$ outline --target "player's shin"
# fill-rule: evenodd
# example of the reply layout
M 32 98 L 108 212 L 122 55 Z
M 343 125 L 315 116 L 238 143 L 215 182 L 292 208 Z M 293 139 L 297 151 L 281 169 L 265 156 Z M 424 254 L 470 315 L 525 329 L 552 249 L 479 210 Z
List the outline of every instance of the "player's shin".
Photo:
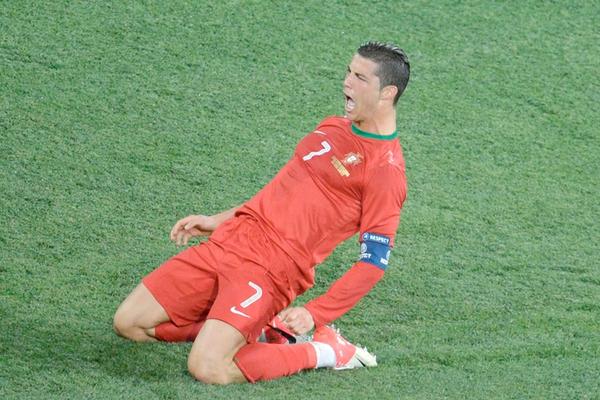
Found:
M 270 380 L 294 374 L 300 372 L 301 370 L 315 368 L 317 364 L 317 359 L 315 349 L 311 343 L 305 343 L 292 345 L 278 344 L 252 343 L 245 346 L 237 353 L 234 359 L 237 365 L 248 381 L 253 383 L 259 381 Z
M 187 325 L 182 326 L 178 326 L 169 321 L 158 325 L 155 329 L 154 337 L 159 340 L 169 342 L 193 342 L 204 324 L 204 321 L 201 321 Z

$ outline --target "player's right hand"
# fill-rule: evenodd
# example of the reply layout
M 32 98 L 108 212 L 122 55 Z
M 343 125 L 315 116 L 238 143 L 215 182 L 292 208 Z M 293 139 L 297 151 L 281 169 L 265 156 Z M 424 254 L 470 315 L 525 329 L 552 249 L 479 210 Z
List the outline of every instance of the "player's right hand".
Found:
M 190 215 L 176 222 L 170 233 L 170 239 L 176 242 L 177 245 L 187 245 L 190 238 L 198 236 L 209 236 L 216 227 L 216 222 L 213 217 L 202 215 Z
M 299 335 L 305 334 L 309 331 L 314 328 L 315 324 L 312 315 L 306 308 L 302 307 L 290 307 L 283 310 L 278 314 L 282 321 L 294 334 Z

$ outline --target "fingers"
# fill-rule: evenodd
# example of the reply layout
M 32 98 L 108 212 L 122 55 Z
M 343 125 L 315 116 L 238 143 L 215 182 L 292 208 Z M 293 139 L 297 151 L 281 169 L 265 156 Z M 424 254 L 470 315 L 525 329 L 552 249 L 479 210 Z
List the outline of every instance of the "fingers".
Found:
M 311 329 L 311 326 L 306 321 L 298 319 L 297 319 L 293 321 L 288 326 L 288 327 L 294 334 L 299 335 L 303 334 L 307 332 Z
M 313 328 L 314 324 L 311 313 L 303 307 L 294 307 L 283 310 L 279 315 L 281 319 L 292 332 L 296 334 L 303 334 L 309 331 Z
M 287 325 L 290 330 L 296 335 L 302 334 L 303 332 L 303 327 L 300 321 L 295 320 L 293 321 Z
M 179 232 L 183 227 L 186 224 L 194 217 L 196 216 L 192 215 L 187 217 L 186 217 L 176 222 L 172 229 L 170 233 L 170 239 L 174 241 L 177 239 L 177 236 Z
M 176 235 L 176 245 L 179 246 L 180 246 L 187 242 L 186 237 L 187 233 L 183 230 L 180 230 Z
M 197 225 L 201 225 L 201 217 L 197 217 L 199 218 L 194 218 L 192 219 L 184 225 L 183 229 L 187 230 L 188 231 L 195 227 Z
M 194 228 L 202 221 L 198 219 L 202 216 L 190 215 L 176 222 L 172 229 L 170 233 L 170 239 L 176 242 L 177 245 L 187 244 L 187 243 L 191 237 L 203 234 L 200 230 Z
M 282 322 L 286 322 L 285 321 L 291 310 L 291 308 L 285 308 L 287 309 L 282 310 L 278 315 L 282 321 Z
M 281 311 L 279 315 L 283 322 L 285 323 L 289 323 L 297 319 L 301 313 L 300 311 L 300 307 L 291 307 Z
M 176 222 L 170 232 L 170 234 L 169 236 L 172 241 L 175 240 L 176 234 L 179 229 L 179 222 Z
M 293 315 L 293 309 L 295 308 L 289 308 L 285 309 L 279 313 L 279 316 L 281 320 L 285 325 L 289 327 L 293 322 L 295 319 Z

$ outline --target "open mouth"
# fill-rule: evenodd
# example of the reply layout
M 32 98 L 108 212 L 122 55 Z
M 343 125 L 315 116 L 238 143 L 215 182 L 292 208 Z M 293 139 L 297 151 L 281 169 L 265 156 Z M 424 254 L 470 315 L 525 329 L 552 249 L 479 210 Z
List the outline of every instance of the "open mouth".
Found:
M 349 96 L 345 94 L 344 93 L 345 99 L 345 110 L 346 112 L 350 112 L 355 108 L 356 104 L 354 100 Z

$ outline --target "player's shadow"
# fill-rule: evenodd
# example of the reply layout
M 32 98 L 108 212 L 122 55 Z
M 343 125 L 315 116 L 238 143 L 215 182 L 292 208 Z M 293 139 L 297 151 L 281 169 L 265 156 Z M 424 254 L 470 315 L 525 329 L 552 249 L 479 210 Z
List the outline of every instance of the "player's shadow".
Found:
M 119 337 L 110 330 L 103 335 L 95 347 L 89 351 L 93 358 L 93 362 L 107 373 L 116 377 L 131 376 L 150 382 L 163 382 L 172 378 L 179 379 L 183 376 L 189 376 L 187 369 L 187 357 L 192 344 L 141 343 L 136 343 Z
M 180 380 L 182 376 L 190 376 L 187 372 L 187 356 L 192 344 L 138 343 L 131 342 L 117 336 L 113 331 L 109 321 L 99 329 L 85 330 L 87 326 L 37 325 L 31 321 L 20 319 L 17 324 L 18 329 L 5 356 L 17 359 L 27 356 L 29 370 L 52 371 L 68 371 L 81 370 L 93 376 L 95 371 L 101 374 L 107 374 L 121 379 L 125 376 L 150 383 L 163 382 L 171 378 Z

